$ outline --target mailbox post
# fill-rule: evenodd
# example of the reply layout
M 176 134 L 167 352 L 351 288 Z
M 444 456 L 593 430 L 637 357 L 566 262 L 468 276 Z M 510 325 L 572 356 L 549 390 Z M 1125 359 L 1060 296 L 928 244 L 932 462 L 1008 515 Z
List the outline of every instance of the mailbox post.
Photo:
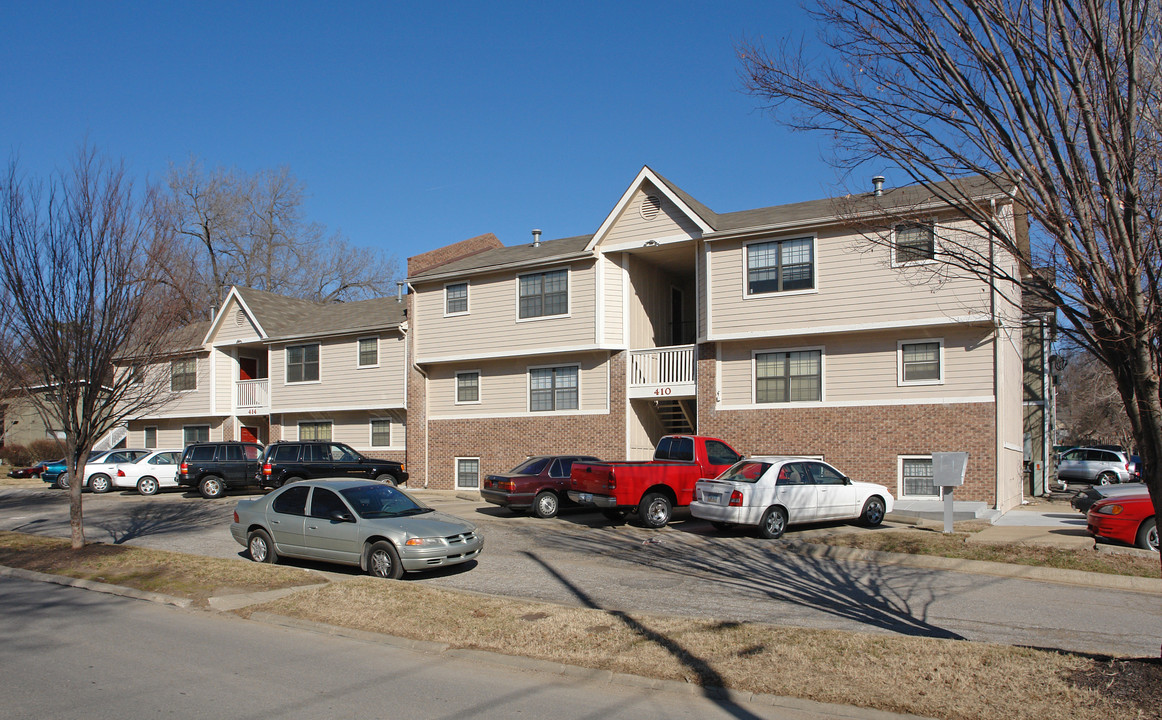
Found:
M 949 534 L 953 532 L 953 491 L 955 487 L 963 486 L 968 457 L 968 452 L 933 452 L 932 456 L 933 468 L 933 481 L 935 485 L 940 487 L 943 499 L 944 521 L 944 533 Z

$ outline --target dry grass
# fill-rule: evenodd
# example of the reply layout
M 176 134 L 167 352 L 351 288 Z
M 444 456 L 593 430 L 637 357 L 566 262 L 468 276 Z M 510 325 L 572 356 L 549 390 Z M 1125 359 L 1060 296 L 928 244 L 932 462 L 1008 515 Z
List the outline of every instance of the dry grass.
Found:
M 307 585 L 327 581 L 321 575 L 295 568 L 255 564 L 247 561 L 215 558 L 120 545 L 88 544 L 79 552 L 72 551 L 68 540 L 0 531 L 0 565 L 108 583 L 192 599 L 203 605 L 212 595 L 260 591 Z
M 1162 665 L 1151 661 L 1097 660 L 1077 655 L 971 642 L 779 627 L 762 624 L 628 614 L 479 596 L 466 603 L 462 594 L 418 584 L 358 578 L 311 590 L 246 610 L 269 612 L 356 629 L 638 675 L 950 719 L 1021 718 L 1044 720 L 1162 717 Z
M 1158 556 L 1100 553 L 1095 551 L 1067 550 L 1022 544 L 994 544 L 965 542 L 974 530 L 966 530 L 957 523 L 956 532 L 946 535 L 939 531 L 920 529 L 901 529 L 871 533 L 842 533 L 812 538 L 809 542 L 838 546 L 880 551 L 986 561 L 1152 578 L 1159 578 L 1160 572 Z

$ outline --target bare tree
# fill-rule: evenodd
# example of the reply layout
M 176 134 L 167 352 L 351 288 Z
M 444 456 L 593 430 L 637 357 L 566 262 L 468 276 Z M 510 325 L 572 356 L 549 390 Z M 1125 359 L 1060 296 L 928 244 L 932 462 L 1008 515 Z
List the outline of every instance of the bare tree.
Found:
M 778 120 L 795 129 L 825 132 L 835 144 L 834 162 L 842 169 L 893 166 L 969 219 L 985 243 L 960 243 L 944 237 L 939 260 L 989 279 L 998 272 L 994 254 L 1007 253 L 1018 265 L 1004 280 L 1023 280 L 1025 289 L 1057 306 L 1064 334 L 1109 367 L 1142 457 L 1155 510 L 1162 515 L 1162 399 L 1159 394 L 1161 326 L 1159 274 L 1162 270 L 1158 222 L 1160 181 L 1159 29 L 1157 0 L 823 0 L 812 13 L 821 28 L 822 57 L 809 59 L 806 48 L 784 45 L 773 53 L 753 42 L 739 46 L 746 88 L 766 101 Z M 1012 202 L 1019 213 L 1011 225 L 966 189 L 980 186 L 963 179 L 976 174 Z M 887 233 L 868 233 L 870 242 L 889 242 Z M 1021 240 L 1027 221 L 1031 243 Z M 1030 272 L 1045 265 L 1054 273 Z
M 398 268 L 397 260 L 376 249 L 353 246 L 338 233 L 329 234 L 323 225 L 305 220 L 303 209 L 306 199 L 305 188 L 286 167 L 260 171 L 252 175 L 219 168 L 208 172 L 193 158 L 185 167 L 171 166 L 165 205 L 174 234 L 183 242 L 170 251 L 176 254 L 168 279 L 187 300 L 190 320 L 205 316 L 207 310 L 218 303 L 232 284 L 320 301 L 348 301 L 373 297 L 393 287 Z
M 81 149 L 71 169 L 44 182 L 23 179 L 14 161 L 0 182 L 0 268 L 5 280 L 0 296 L 0 336 L 13 341 L 0 356 L 0 376 L 34 405 L 48 426 L 62 436 L 71 482 L 69 490 L 72 545 L 77 550 L 85 544 L 81 492 L 86 460 L 94 443 L 128 419 L 167 401 L 168 378 L 134 370 L 166 355 L 178 315 L 158 278 L 160 257 L 154 253 L 166 243 L 165 229 L 154 214 L 150 189 L 137 194 L 122 167 L 99 159 L 93 150 Z M 115 368 L 114 360 L 128 353 L 134 358 L 122 371 Z
M 1111 372 L 1093 355 L 1081 351 L 1069 354 L 1069 362 L 1061 373 L 1057 394 L 1058 427 L 1065 429 L 1069 432 L 1070 442 L 1087 445 L 1114 443 L 1133 450 L 1133 434 L 1117 385 Z

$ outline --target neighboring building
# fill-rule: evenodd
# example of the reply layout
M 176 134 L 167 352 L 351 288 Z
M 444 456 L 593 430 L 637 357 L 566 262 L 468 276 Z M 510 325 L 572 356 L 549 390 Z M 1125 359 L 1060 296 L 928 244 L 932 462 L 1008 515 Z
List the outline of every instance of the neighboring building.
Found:
M 1056 414 L 1056 388 L 1054 364 L 1062 361 L 1052 352 L 1057 330 L 1055 307 L 1031 294 L 1025 295 L 1024 310 L 1023 352 L 1024 370 L 1023 382 L 1024 402 L 1024 458 L 1026 469 L 1025 492 L 1031 495 L 1044 495 L 1050 491 L 1050 484 L 1056 478 L 1056 453 L 1052 450 L 1057 431 Z M 1052 279 L 1052 269 L 1039 267 L 1035 272 Z
M 168 373 L 171 398 L 160 410 L 129 422 L 129 444 L 136 447 L 182 447 L 191 442 L 213 440 L 243 440 L 267 443 L 282 439 L 327 439 L 343 442 L 368 455 L 403 461 L 406 441 L 407 330 L 405 304 L 393 297 L 346 303 L 318 303 L 235 286 L 211 321 L 185 327 L 170 359 L 145 371 Z
M 487 472 L 508 469 L 531 453 L 587 453 L 610 459 L 647 458 L 659 436 L 676 431 L 720 436 L 744 453 L 818 455 L 858 478 L 885 484 L 904 500 L 929 501 L 939 496 L 931 477 L 933 451 L 968 451 L 970 458 L 965 484 L 955 497 L 1006 510 L 1020 503 L 1022 470 L 1022 367 L 1019 286 L 969 277 L 938 262 L 943 242 L 978 243 L 966 221 L 918 187 L 722 214 L 715 213 L 648 168 L 644 167 L 594 234 L 540 242 L 504 248 L 491 234 L 409 258 L 412 361 L 409 389 L 409 484 L 437 488 L 475 488 Z M 959 184 L 1017 232 L 1024 232 L 1006 195 L 974 179 Z M 887 226 L 877 245 L 867 243 L 868 223 L 904 213 L 912 220 Z M 1011 258 L 996 257 L 1009 273 L 1019 272 Z

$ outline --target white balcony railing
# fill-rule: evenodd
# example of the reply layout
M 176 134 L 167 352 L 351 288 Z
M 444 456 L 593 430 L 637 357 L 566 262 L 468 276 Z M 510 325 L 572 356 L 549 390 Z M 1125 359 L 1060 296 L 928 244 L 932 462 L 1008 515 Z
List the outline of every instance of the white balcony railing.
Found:
M 696 389 L 696 377 L 697 373 L 695 351 L 696 345 L 685 345 L 630 351 L 630 379 L 631 395 L 635 397 L 694 396 Z
M 235 383 L 235 406 L 240 409 L 247 408 L 269 408 L 269 379 L 242 380 Z

